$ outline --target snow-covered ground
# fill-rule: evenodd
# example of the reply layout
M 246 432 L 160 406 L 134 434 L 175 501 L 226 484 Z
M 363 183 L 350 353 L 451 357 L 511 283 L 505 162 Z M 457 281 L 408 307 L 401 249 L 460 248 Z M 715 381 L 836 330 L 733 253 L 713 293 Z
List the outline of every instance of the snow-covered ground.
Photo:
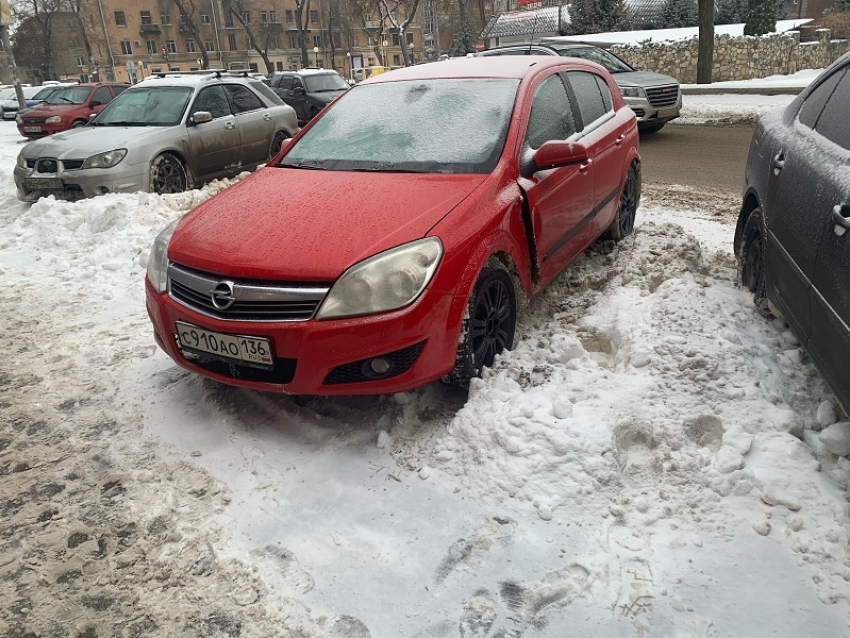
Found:
M 496 638 L 586 636 L 850 636 L 850 461 L 829 453 L 817 432 L 839 419 L 826 386 L 784 324 L 762 320 L 734 281 L 733 214 L 714 216 L 655 197 L 640 209 L 637 233 L 620 245 L 599 244 L 582 256 L 542 297 L 523 310 L 517 346 L 466 393 L 437 385 L 393 396 L 339 399 L 268 395 L 215 384 L 179 369 L 154 344 L 145 310 L 142 278 L 150 244 L 160 228 L 226 185 L 174 196 L 114 195 L 72 204 L 45 199 L 31 206 L 16 201 L 11 172 L 20 144 L 11 126 L 0 131 L 0 307 L 8 356 L 0 363 L 0 620 L 8 635 L 159 636 L 331 636 L 337 638 Z

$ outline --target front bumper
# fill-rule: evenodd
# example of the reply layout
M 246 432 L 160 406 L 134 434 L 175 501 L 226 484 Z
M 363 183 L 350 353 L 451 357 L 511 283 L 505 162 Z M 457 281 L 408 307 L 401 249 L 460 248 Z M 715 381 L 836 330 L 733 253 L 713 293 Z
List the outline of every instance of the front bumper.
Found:
M 415 303 L 401 310 L 370 316 L 322 321 L 262 322 L 224 321 L 204 315 L 177 302 L 164 293 L 157 293 L 146 279 L 146 304 L 158 345 L 179 365 L 196 373 L 226 384 L 279 393 L 316 395 L 358 395 L 392 393 L 409 390 L 435 381 L 451 371 L 456 356 L 459 315 L 452 323 L 453 294 L 426 290 Z M 212 357 L 208 358 L 180 350 L 175 332 L 177 320 L 209 330 L 232 335 L 266 338 L 270 341 L 275 363 L 274 371 L 258 371 Z M 369 378 L 359 371 L 374 357 L 385 357 L 393 362 L 393 367 L 383 378 Z
M 148 191 L 150 182 L 148 164 L 130 164 L 122 162 L 110 169 L 81 169 L 69 170 L 64 168 L 61 161 L 57 161 L 57 171 L 52 173 L 38 173 L 35 168 L 15 167 L 14 176 L 19 199 L 30 202 L 36 201 L 41 197 L 52 195 L 61 199 L 75 199 L 86 198 L 109 193 L 120 193 Z
M 18 114 L 18 108 L 12 109 L 3 108 L 2 114 L 2 118 L 4 121 L 15 120 Z
M 653 105 L 646 96 L 636 97 L 623 97 L 626 103 L 634 112 L 639 126 L 644 125 L 660 124 L 677 118 L 681 115 L 682 98 L 680 91 L 675 102 L 675 103 L 668 106 L 659 107 Z

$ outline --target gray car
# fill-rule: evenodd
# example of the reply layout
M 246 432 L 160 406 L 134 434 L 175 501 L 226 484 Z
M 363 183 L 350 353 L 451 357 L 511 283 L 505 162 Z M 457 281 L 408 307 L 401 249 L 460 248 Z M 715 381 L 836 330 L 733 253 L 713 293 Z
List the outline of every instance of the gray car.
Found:
M 511 55 L 540 55 L 578 57 L 599 64 L 611 73 L 623 96 L 626 103 L 635 113 L 640 132 L 648 133 L 659 131 L 668 121 L 679 117 L 682 104 L 680 85 L 674 77 L 652 72 L 638 71 L 609 51 L 592 45 L 582 44 L 548 43 L 544 44 L 503 46 L 479 52 L 476 57 Z
M 279 150 L 284 140 L 299 132 L 295 112 L 259 80 L 218 73 L 196 75 L 161 75 L 150 78 L 125 91 L 85 126 L 31 142 L 21 150 L 14 173 L 19 199 L 30 201 L 49 195 L 70 199 L 113 193 L 143 191 L 158 193 L 180 192 L 217 178 L 230 177 L 264 163 Z

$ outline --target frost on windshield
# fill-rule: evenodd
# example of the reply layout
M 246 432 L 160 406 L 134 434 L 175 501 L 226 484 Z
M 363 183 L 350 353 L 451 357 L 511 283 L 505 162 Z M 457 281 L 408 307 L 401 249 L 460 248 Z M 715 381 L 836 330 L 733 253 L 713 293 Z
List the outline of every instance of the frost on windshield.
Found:
M 306 164 L 343 170 L 408 170 L 452 172 L 489 172 L 500 155 L 513 107 L 518 81 L 498 79 L 443 80 L 393 82 L 357 87 L 341 98 L 299 141 L 284 159 L 283 165 Z
M 150 87 L 148 88 L 136 88 L 126 91 L 112 102 L 99 116 L 96 121 L 98 125 L 125 125 L 129 124 L 144 125 L 174 125 L 180 122 L 182 115 L 192 91 L 185 87 Z

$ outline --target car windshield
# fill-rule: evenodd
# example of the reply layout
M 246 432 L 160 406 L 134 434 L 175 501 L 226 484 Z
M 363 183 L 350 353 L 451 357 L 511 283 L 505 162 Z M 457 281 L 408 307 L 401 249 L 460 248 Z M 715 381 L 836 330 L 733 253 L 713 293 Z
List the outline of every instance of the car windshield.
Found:
M 597 47 L 588 47 L 586 48 L 571 48 L 558 50 L 559 55 L 566 57 L 575 57 L 584 59 L 601 65 L 612 74 L 635 71 L 632 67 L 608 51 Z
M 15 99 L 16 97 L 15 88 L 7 89 L 0 90 L 0 100 Z
M 92 123 L 97 126 L 172 126 L 180 123 L 187 104 L 192 93 L 192 89 L 188 87 L 151 86 L 133 88 L 125 91 L 111 102 L 97 117 Z
M 50 95 L 59 90 L 57 87 L 47 87 L 39 91 L 34 95 L 32 99 L 37 100 L 46 100 Z
M 391 82 L 358 86 L 344 95 L 291 147 L 279 166 L 349 171 L 422 172 L 437 173 L 488 173 L 493 169 L 502 151 L 513 108 L 519 80 L 507 79 L 438 79 Z M 375 111 L 375 104 L 381 105 L 380 112 Z
M 73 104 L 77 105 L 85 103 L 91 91 L 90 87 L 71 87 L 62 89 L 53 94 L 45 100 L 45 104 Z
M 304 79 L 307 91 L 313 93 L 339 91 L 348 89 L 349 85 L 337 74 L 333 73 L 328 74 L 305 76 Z

